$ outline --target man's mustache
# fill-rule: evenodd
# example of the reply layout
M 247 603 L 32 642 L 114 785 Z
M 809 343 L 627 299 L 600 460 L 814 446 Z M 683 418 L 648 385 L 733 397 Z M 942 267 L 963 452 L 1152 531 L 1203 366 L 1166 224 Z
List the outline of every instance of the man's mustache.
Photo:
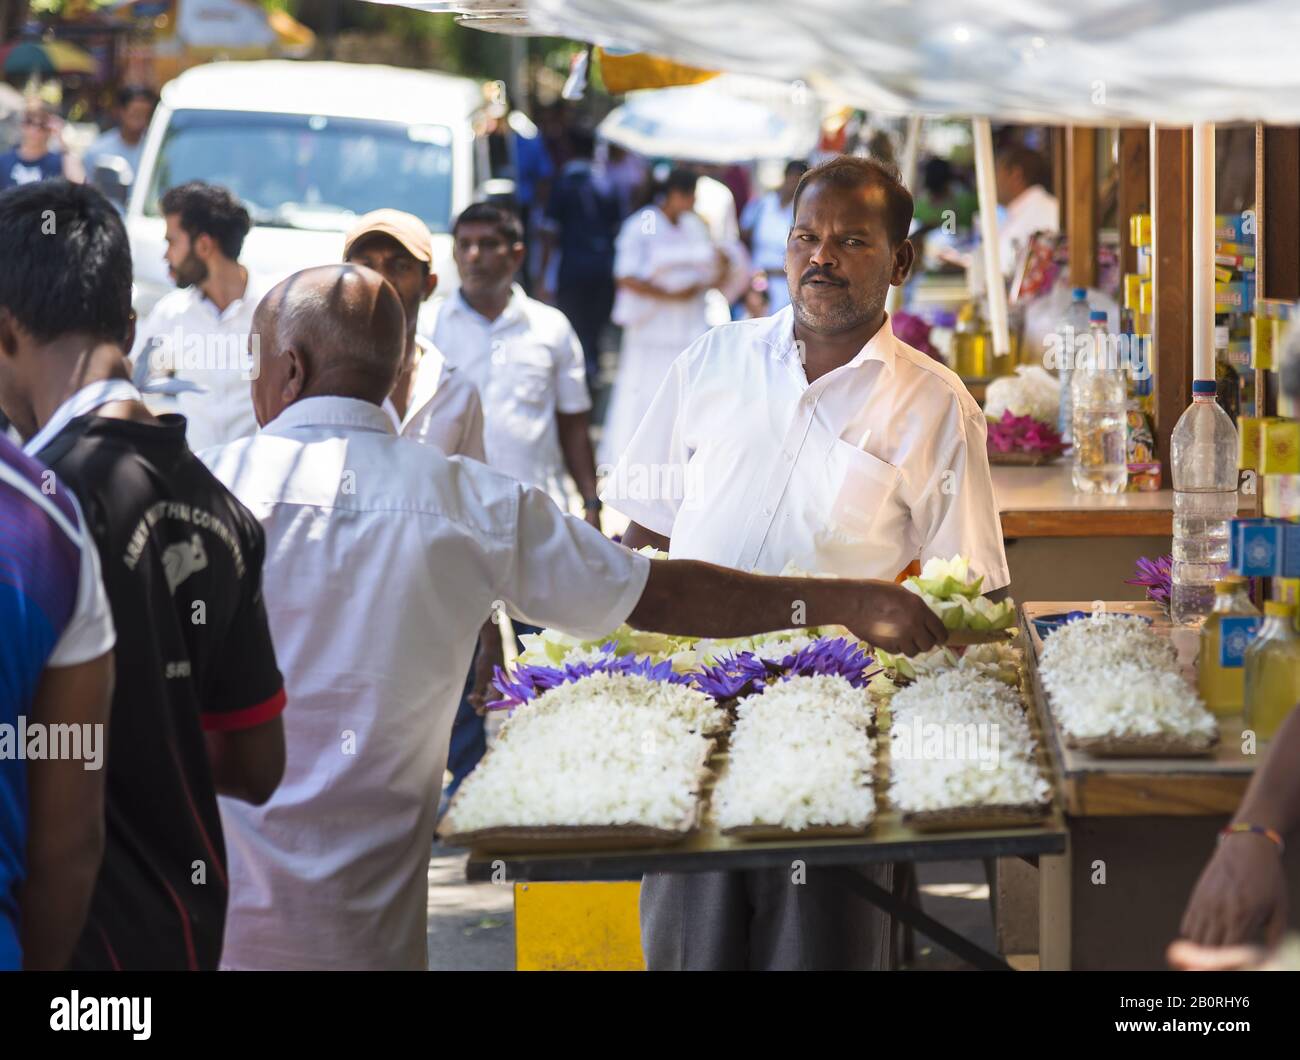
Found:
M 800 286 L 816 279 L 821 279 L 834 285 L 845 286 L 845 281 L 840 280 L 824 270 L 814 267 L 806 271 L 801 278 Z

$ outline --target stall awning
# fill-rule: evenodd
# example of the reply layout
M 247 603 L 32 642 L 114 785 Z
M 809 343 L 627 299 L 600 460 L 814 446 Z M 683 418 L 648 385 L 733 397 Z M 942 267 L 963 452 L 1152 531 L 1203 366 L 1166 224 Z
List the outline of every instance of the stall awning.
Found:
M 648 52 L 695 66 L 748 73 L 806 85 L 811 92 L 873 110 L 900 113 L 979 115 L 1008 120 L 1073 121 L 1095 125 L 1129 121 L 1189 124 L 1195 121 L 1261 120 L 1282 123 L 1300 123 L 1300 66 L 1294 54 L 1300 35 L 1300 4 L 1290 0 L 918 0 L 911 2 L 818 0 L 520 0 L 509 7 L 524 11 L 533 31 Z M 378 0 L 429 10 L 481 11 L 505 6 L 502 0 Z

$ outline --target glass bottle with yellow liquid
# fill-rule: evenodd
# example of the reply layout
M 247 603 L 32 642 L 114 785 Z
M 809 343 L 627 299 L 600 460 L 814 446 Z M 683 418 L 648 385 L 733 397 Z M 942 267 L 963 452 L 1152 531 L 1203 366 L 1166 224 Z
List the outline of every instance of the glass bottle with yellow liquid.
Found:
M 980 379 L 1013 374 L 1018 358 L 1019 333 L 1009 324 L 1011 347 L 1009 354 L 999 357 L 995 354 L 992 333 L 983 311 L 981 295 L 977 295 L 964 304 L 958 312 L 953 338 L 953 369 L 964 379 Z
M 1270 741 L 1286 716 L 1300 701 L 1300 637 L 1294 629 L 1295 605 L 1271 600 L 1264 604 L 1264 621 L 1245 653 L 1245 688 L 1244 721 L 1246 728 L 1254 731 L 1259 741 Z
M 1233 575 L 1219 580 L 1215 586 L 1215 598 L 1211 613 L 1201 628 L 1198 679 L 1199 692 L 1208 707 L 1216 716 L 1235 715 L 1243 712 L 1245 674 L 1243 654 L 1258 630 L 1260 613 L 1249 598 L 1247 579 Z

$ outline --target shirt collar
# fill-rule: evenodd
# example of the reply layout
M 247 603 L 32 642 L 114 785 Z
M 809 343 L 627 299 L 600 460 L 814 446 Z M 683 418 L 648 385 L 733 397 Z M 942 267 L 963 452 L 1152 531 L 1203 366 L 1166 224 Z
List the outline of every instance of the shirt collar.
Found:
M 895 337 L 892 331 L 891 317 L 887 312 L 882 325 L 866 344 L 844 367 L 858 367 L 872 361 L 880 362 L 883 372 L 892 372 L 896 361 Z M 772 327 L 769 340 L 775 345 L 783 359 L 799 358 L 794 332 L 793 305 L 788 305 L 772 316 Z
M 474 318 L 494 328 L 512 324 L 523 317 L 528 297 L 519 284 L 512 284 L 510 298 L 503 312 L 496 318 L 490 321 L 467 302 L 459 288 L 456 290 L 452 305 L 458 311 L 470 314 Z
M 1048 194 L 1041 185 L 1035 184 L 1025 189 L 1005 206 L 1008 216 L 1015 216 L 1033 207 Z
M 391 418 L 382 407 L 360 399 L 338 396 L 320 396 L 301 399 L 285 408 L 264 430 L 279 433 L 296 428 L 313 427 L 343 427 L 392 435 L 396 434 Z

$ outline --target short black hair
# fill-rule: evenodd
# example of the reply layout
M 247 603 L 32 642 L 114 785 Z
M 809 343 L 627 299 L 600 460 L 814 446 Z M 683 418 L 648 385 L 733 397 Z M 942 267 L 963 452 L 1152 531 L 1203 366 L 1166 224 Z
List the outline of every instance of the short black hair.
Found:
M 127 340 L 131 317 L 132 265 L 129 242 L 121 217 L 110 201 L 92 186 L 54 179 L 14 188 L 0 194 L 0 241 L 4 260 L 0 272 L 0 303 L 37 342 L 50 343 L 62 335 L 83 332 L 101 340 L 122 344 Z
M 998 149 L 995 153 L 996 162 L 1021 171 L 1027 186 L 1046 185 L 1049 179 L 1046 161 L 1040 153 L 1021 144 L 1013 143 Z
M 871 185 L 881 188 L 885 196 L 887 233 L 891 246 L 897 247 L 907 239 L 913 216 L 913 198 L 894 167 L 873 158 L 840 155 L 807 170 L 798 183 L 793 198 L 793 210 L 796 216 L 801 195 L 811 185 L 819 181 L 847 188 Z
M 192 180 L 167 190 L 161 198 L 161 210 L 164 215 L 179 215 L 181 228 L 193 239 L 205 234 L 214 239 L 226 257 L 237 260 L 251 225 L 250 215 L 237 197 L 225 187 Z
M 130 84 L 124 86 L 118 91 L 117 100 L 119 107 L 124 108 L 137 99 L 146 99 L 152 105 L 157 104 L 157 96 L 152 89 L 147 86 L 138 84 Z
M 485 223 L 494 225 L 509 245 L 513 245 L 524 241 L 523 226 L 517 214 L 507 208 L 487 202 L 481 202 L 470 205 L 456 218 L 452 228 L 452 237 L 456 236 L 460 225 L 468 223 Z
M 699 179 L 699 173 L 693 169 L 680 167 L 672 169 L 661 185 L 659 190 L 665 195 L 675 191 L 691 195 L 695 194 Z

